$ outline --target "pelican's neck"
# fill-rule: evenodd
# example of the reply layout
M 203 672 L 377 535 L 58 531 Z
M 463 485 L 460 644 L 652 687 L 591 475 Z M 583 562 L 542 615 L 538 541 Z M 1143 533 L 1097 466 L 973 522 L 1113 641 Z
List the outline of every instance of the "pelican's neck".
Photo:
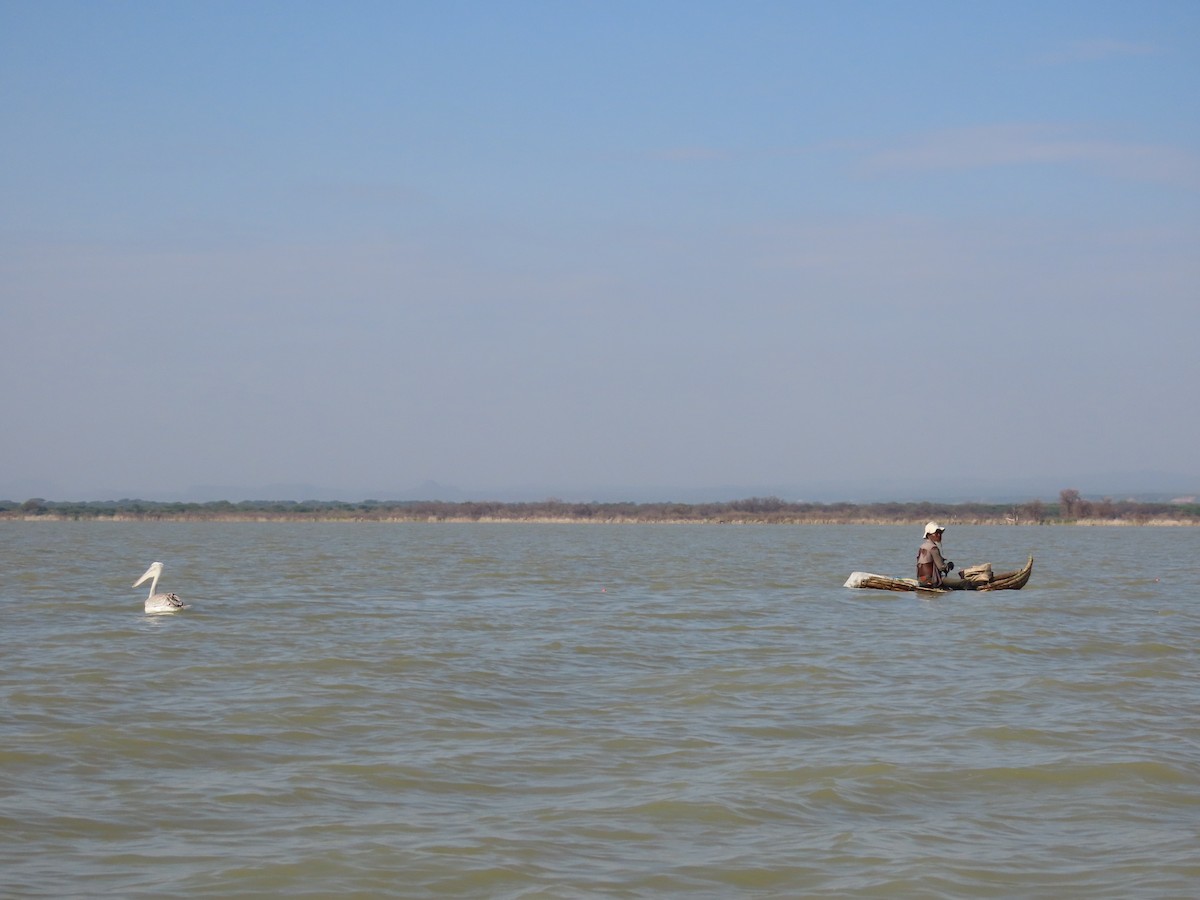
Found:
M 154 597 L 157 582 L 159 578 L 159 573 L 155 572 L 152 576 L 151 583 L 147 599 Z

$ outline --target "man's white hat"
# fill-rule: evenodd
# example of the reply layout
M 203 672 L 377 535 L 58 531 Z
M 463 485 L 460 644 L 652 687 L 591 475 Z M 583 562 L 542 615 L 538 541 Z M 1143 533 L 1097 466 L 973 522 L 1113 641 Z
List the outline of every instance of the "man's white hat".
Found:
M 925 527 L 925 536 L 938 532 L 944 531 L 945 527 L 931 520 Z

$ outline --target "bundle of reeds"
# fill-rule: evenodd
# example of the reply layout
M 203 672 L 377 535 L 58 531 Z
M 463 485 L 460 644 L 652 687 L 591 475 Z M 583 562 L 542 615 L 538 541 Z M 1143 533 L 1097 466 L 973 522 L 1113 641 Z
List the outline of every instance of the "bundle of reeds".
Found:
M 941 594 L 953 591 L 975 591 L 1020 590 L 1030 578 L 1034 560 L 1032 554 L 1022 569 L 998 574 L 992 572 L 991 564 L 970 567 L 961 572 L 962 580 L 949 583 L 937 588 L 920 586 L 915 578 L 890 577 L 859 571 L 851 573 L 844 586 L 848 588 L 863 588 L 892 591 L 914 591 L 924 594 Z

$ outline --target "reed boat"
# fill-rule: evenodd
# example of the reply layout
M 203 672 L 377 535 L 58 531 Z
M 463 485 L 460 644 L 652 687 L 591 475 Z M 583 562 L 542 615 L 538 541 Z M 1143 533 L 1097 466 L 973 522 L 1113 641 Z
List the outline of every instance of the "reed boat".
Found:
M 963 591 L 1019 590 L 1025 586 L 1031 575 L 1034 558 L 1032 554 L 1023 568 L 1010 572 L 993 574 L 989 563 L 962 570 L 963 581 L 943 587 L 928 587 L 920 585 L 915 578 L 892 577 L 863 572 L 853 572 L 845 583 L 844 587 L 909 592 L 919 592 L 925 594 L 941 594 Z

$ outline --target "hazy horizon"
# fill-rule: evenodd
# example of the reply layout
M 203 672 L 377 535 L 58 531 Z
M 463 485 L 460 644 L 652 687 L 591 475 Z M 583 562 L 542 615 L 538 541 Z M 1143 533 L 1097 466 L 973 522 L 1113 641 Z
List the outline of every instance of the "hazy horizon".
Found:
M 1200 423 L 1193 392 L 1200 381 L 1200 4 L 1090 2 L 963 4 L 682 3 L 238 4 L 0 0 L 0 323 L 5 345 L 0 357 L 0 494 L 73 498 L 112 490 L 142 497 L 293 486 L 346 494 L 412 490 L 429 483 L 485 494 L 769 490 L 815 495 L 1036 487 L 1127 491 L 1105 474 L 1163 473 L 1190 493 L 1200 484 Z
M 162 502 L 328 501 L 333 502 L 473 501 L 534 502 L 554 499 L 575 503 L 637 502 L 719 503 L 756 497 L 776 497 L 788 502 L 853 503 L 915 502 L 960 503 L 964 502 L 1013 503 L 1041 500 L 1056 501 L 1062 489 L 1077 489 L 1085 499 L 1185 498 L 1200 495 L 1200 481 L 1169 473 L 1100 473 L 1089 478 L 1055 477 L 1025 480 L 940 482 L 913 480 L 898 484 L 863 482 L 851 484 L 780 484 L 696 486 L 595 486 L 529 485 L 501 488 L 449 485 L 431 481 L 407 487 L 341 488 L 309 484 L 270 484 L 254 486 L 196 485 L 177 491 L 151 492 L 103 488 L 80 491 L 68 496 L 54 491 L 15 492 L 0 483 L 0 500 L 23 502 L 35 498 L 59 502 L 97 502 L 127 500 Z

